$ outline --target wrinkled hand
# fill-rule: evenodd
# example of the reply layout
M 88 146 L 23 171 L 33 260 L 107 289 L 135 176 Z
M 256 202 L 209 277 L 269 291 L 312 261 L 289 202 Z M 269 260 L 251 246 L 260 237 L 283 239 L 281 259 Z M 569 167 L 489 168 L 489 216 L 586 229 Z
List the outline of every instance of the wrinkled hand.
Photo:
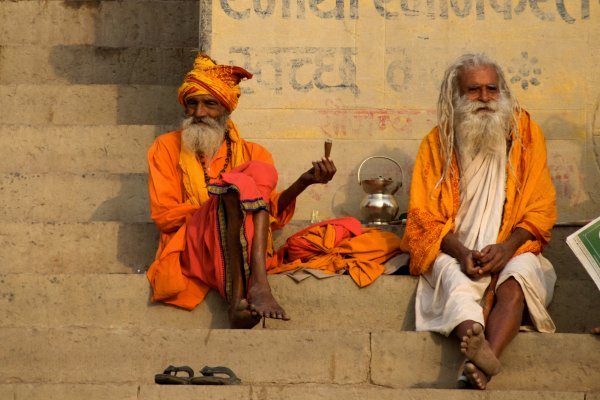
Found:
M 486 246 L 481 251 L 473 253 L 476 264 L 480 266 L 478 273 L 482 275 L 497 273 L 503 269 L 514 254 L 515 250 L 509 245 L 505 243 L 499 243 Z
M 302 182 L 308 186 L 317 183 L 324 184 L 330 182 L 337 170 L 333 161 L 331 158 L 322 158 L 321 160 L 312 162 L 313 166 L 312 168 L 302 174 L 300 178 Z
M 481 268 L 477 265 L 476 260 L 474 255 L 476 252 L 470 250 L 464 254 L 459 261 L 463 272 L 471 279 L 477 279 L 482 276 L 479 272 Z

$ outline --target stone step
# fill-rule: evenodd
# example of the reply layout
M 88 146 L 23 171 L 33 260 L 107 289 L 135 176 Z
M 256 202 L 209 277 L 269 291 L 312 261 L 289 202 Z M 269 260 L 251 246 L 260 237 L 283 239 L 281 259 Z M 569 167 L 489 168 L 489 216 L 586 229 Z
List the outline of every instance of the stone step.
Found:
M 157 135 L 175 129 L 175 126 L 133 125 L 75 126 L 12 125 L 0 125 L 0 172 L 30 174 L 57 173 L 61 172 L 72 173 L 147 173 L 146 152 Z
M 103 47 L 84 45 L 43 47 L 28 45 L 15 45 L 13 46 L 0 46 L 0 84 L 29 84 L 37 82 L 45 84 L 125 84 L 180 85 L 183 77 L 192 66 L 197 50 L 190 48 L 141 48 Z
M 111 274 L 102 270 L 104 264 L 82 257 L 78 265 L 79 271 L 47 274 L 40 274 L 30 270 L 26 273 L 0 273 L 0 327 L 27 327 L 56 328 L 64 326 L 97 327 L 141 327 L 150 329 L 168 326 L 183 328 L 223 329 L 228 327 L 226 302 L 213 290 L 203 302 L 191 312 L 159 303 L 150 304 L 150 288 L 145 274 Z M 311 278 L 299 283 L 284 275 L 271 275 L 269 279 L 274 295 L 293 319 L 289 321 L 265 320 L 266 328 L 282 330 L 369 330 L 374 328 L 409 331 L 415 328 L 414 300 L 417 278 L 409 276 L 381 276 L 369 287 L 359 288 L 347 275 L 318 280 Z M 600 307 L 600 297 L 581 292 L 583 282 L 566 282 L 557 286 L 554 302 L 549 309 L 560 333 L 585 333 L 598 324 L 597 314 L 590 311 Z
M 76 223 L 11 223 L 1 222 L 0 227 L 0 237 L 2 241 L 0 248 L 0 259 L 6 260 L 0 264 L 0 274 L 16 274 L 25 272 L 37 274 L 114 274 L 141 273 L 150 265 L 155 256 L 158 243 L 158 232 L 153 223 L 130 223 L 106 222 Z
M 0 264 L 0 274 L 9 277 L 3 291 L 6 300 L 13 298 L 23 299 L 25 308 L 14 318 L 25 321 L 29 318 L 40 321 L 41 317 L 27 316 L 41 304 L 31 302 L 38 293 L 51 293 L 58 286 L 67 306 L 83 300 L 76 295 L 78 287 L 94 287 L 98 278 L 106 283 L 98 289 L 101 293 L 121 286 L 121 295 L 111 299 L 117 303 L 109 307 L 118 307 L 129 303 L 134 310 L 124 310 L 125 315 L 144 312 L 149 291 L 145 277 L 130 274 L 143 273 L 154 259 L 158 240 L 157 230 L 152 223 L 86 222 L 85 223 L 0 223 L 0 234 L 3 244 L 0 248 L 0 259 L 11 261 Z M 278 329 L 329 329 L 339 323 L 336 315 L 342 316 L 343 326 L 360 329 L 378 324 L 391 329 L 413 329 L 412 307 L 415 281 L 408 278 L 386 276 L 379 279 L 370 287 L 359 289 L 348 277 L 323 279 L 309 278 L 298 284 L 285 276 L 271 276 L 274 293 L 293 318 L 291 322 L 268 321 L 267 326 Z M 600 308 L 600 297 L 593 282 L 565 244 L 563 239 L 572 228 L 555 228 L 555 243 L 544 252 L 554 264 L 558 277 L 553 301 L 549 309 L 559 332 L 586 332 L 598 323 L 596 310 Z M 206 311 L 195 311 L 199 317 L 164 306 L 157 306 L 160 318 L 181 318 L 190 322 L 192 326 L 211 327 L 227 327 L 224 317 L 225 304 L 217 297 L 201 307 L 211 309 L 209 321 L 196 325 L 196 318 L 204 318 Z M 307 221 L 293 221 L 282 230 L 274 233 L 276 249 L 284 244 L 286 238 L 307 225 Z M 351 318 L 359 309 L 361 318 Z M 406 279 L 410 280 L 398 283 L 393 279 Z M 71 279 L 62 274 L 74 274 Z M 217 325 L 215 314 L 220 314 Z M 81 314 L 86 313 L 87 302 Z M 21 275 L 25 271 L 33 276 Z M 62 282 L 55 286 L 51 281 Z M 116 276 L 103 274 L 126 274 Z
M 231 386 L 198 386 L 182 385 L 178 386 L 123 384 L 0 384 L 0 397 L 10 399 L 46 400 L 50 399 L 73 400 L 148 400 L 174 399 L 189 400 L 195 399 L 220 400 L 236 399 L 241 400 L 278 400 L 282 399 L 293 400 L 313 400 L 334 399 L 357 400 L 373 399 L 388 400 L 402 399 L 407 400 L 498 400 L 517 399 L 540 400 L 600 400 L 600 392 L 564 391 L 552 391 L 489 390 L 483 391 L 447 389 L 396 389 L 383 387 L 371 384 L 357 385 L 299 384 L 279 385 L 246 384 Z
M 229 327 L 226 311 L 226 302 L 214 291 L 210 291 L 204 302 L 191 312 L 160 304 L 149 304 L 150 289 L 146 276 L 138 274 L 55 274 L 43 275 L 32 273 L 0 274 L 0 327 L 27 327 L 56 328 L 64 326 L 94 327 L 155 328 L 170 326 L 181 328 L 223 329 Z M 417 279 L 406 276 L 384 276 L 368 287 L 359 289 L 348 276 L 334 277 L 320 281 L 310 280 L 299 285 L 286 275 L 270 276 L 272 291 L 293 318 L 283 324 L 273 320 L 265 320 L 267 328 L 290 330 L 299 329 L 330 330 L 334 329 L 367 330 L 377 327 L 381 329 L 414 330 L 414 292 Z
M 181 107 L 177 102 L 177 85 L 170 86 L 150 85 L 80 85 L 76 84 L 54 85 L 37 84 L 33 82 L 29 84 L 0 84 L 0 123 L 5 124 L 62 125 L 170 125 L 178 123 L 182 115 Z
M 454 388 L 461 360 L 458 340 L 429 333 L 391 331 L 288 331 L 264 329 L 247 331 L 229 330 L 179 329 L 173 327 L 148 330 L 81 328 L 42 329 L 38 328 L 4 328 L 0 330 L 0 339 L 4 345 L 0 351 L 0 383 L 111 384 L 133 383 L 151 385 L 154 375 L 169 365 L 189 365 L 198 370 L 205 365 L 224 365 L 230 367 L 247 384 L 317 384 L 358 385 L 371 384 L 394 388 Z M 495 390 L 600 391 L 597 368 L 600 361 L 600 343 L 597 337 L 585 334 L 547 334 L 527 333 L 518 335 L 502 355 L 503 371 L 490 382 L 489 388 Z
M 67 173 L 51 174 L 22 174 L 16 173 L 0 174 L 0 195 L 4 200 L 4 205 L 0 211 L 0 219 L 5 222 L 86 222 L 109 221 L 132 222 L 150 222 L 147 189 L 147 176 L 143 174 L 106 174 L 102 173 L 74 174 Z
M 89 45 L 115 47 L 197 47 L 199 34 L 199 8 L 197 0 L 129 0 L 125 2 L 118 1 L 58 0 L 47 0 L 42 2 L 34 1 L 0 1 L 0 45 L 32 45 L 41 46 L 64 45 Z

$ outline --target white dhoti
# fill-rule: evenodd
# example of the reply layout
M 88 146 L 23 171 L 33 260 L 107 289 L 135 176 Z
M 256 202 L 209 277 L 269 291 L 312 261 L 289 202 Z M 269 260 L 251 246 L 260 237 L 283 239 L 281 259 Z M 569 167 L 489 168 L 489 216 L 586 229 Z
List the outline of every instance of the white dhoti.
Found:
M 486 288 L 490 282 L 490 276 L 484 277 L 477 280 L 472 280 L 462 272 L 459 264 L 454 258 L 442 253 L 438 257 L 432 268 L 420 277 L 416 295 L 416 331 L 433 331 L 448 336 L 459 323 L 468 320 L 472 320 L 485 326 L 481 301 Z M 525 253 L 511 259 L 506 266 L 500 273 L 496 288 L 512 276 L 520 285 L 524 293 L 527 309 L 535 328 L 541 332 L 555 332 L 555 326 L 546 309 L 552 299 L 556 275 L 550 262 L 544 256 Z
M 416 331 L 434 331 L 448 336 L 458 324 L 471 319 L 485 327 L 482 304 L 482 297 L 491 280 L 489 276 L 474 281 L 461 271 L 461 267 L 458 261 L 445 253 L 440 253 L 430 269 L 420 276 L 416 296 Z M 496 243 L 500 226 L 505 196 L 504 189 L 506 174 L 506 158 L 498 155 L 478 156 L 469 163 L 461 179 L 461 203 L 455 222 L 455 232 L 462 243 L 469 249 L 482 250 L 486 245 Z M 555 332 L 555 326 L 546 309 L 552 299 L 556 275 L 551 263 L 541 255 L 525 253 L 512 258 L 500 273 L 496 288 L 512 277 L 519 283 L 524 293 L 527 309 L 536 329 L 541 332 Z

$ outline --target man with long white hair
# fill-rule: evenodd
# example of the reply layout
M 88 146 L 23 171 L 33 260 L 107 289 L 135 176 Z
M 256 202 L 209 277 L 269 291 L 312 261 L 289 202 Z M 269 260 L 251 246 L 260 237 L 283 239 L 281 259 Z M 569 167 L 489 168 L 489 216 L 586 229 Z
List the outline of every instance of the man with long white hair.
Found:
M 289 187 L 281 192 L 276 191 L 278 177 L 270 154 L 264 147 L 241 138 L 236 126 L 230 118 L 231 112 L 236 108 L 240 94 L 239 82 L 243 79 L 250 79 L 253 75 L 241 67 L 217 64 L 205 54 L 198 54 L 192 70 L 186 75 L 178 93 L 178 99 L 186 113 L 182 129 L 161 135 L 154 142 L 148 152 L 150 209 L 152 218 L 160 231 L 160 241 L 156 259 L 148 270 L 147 275 L 153 290 L 152 299 L 191 310 L 200 303 L 210 289 L 217 290 L 229 304 L 228 315 L 231 328 L 252 328 L 263 318 L 290 320 L 289 316 L 272 295 L 266 274 L 267 267 L 278 261 L 273 249 L 271 229 L 277 229 L 289 222 L 294 212 L 296 197 L 312 184 L 330 182 L 336 171 L 333 161 L 325 157 L 317 161 Z
M 555 332 L 555 326 L 546 309 L 552 298 L 556 275 L 550 262 L 541 255 L 542 248 L 549 242 L 556 215 L 555 192 L 546 163 L 546 148 L 542 131 L 514 98 L 499 65 L 483 54 L 468 54 L 462 56 L 446 71 L 438 102 L 438 124 L 423 140 L 416 159 L 411 187 L 408 217 L 404 240 L 410 251 L 410 272 L 420 276 L 416 296 L 416 330 L 458 335 L 465 361 L 461 367 L 459 380 L 470 387 L 484 390 L 492 376 L 501 371 L 500 354 L 523 327 L 531 327 L 541 332 Z

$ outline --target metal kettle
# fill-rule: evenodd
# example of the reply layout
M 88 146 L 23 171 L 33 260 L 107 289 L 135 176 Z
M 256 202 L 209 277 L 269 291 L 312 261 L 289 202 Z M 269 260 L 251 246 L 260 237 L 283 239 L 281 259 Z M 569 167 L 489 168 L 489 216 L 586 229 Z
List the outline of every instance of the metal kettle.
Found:
M 358 182 L 366 194 L 360 204 L 360 210 L 363 221 L 368 224 L 379 225 L 386 225 L 395 219 L 399 210 L 399 205 L 394 195 L 402 185 L 403 181 L 403 172 L 401 167 L 394 159 L 383 156 L 372 156 L 363 160 L 359 167 L 357 175 Z M 376 176 L 370 176 L 366 178 L 361 177 L 361 171 L 365 163 L 370 160 L 378 158 L 387 160 L 395 164 L 399 173 L 400 179 L 395 179 L 390 176 L 384 176 L 380 174 Z

